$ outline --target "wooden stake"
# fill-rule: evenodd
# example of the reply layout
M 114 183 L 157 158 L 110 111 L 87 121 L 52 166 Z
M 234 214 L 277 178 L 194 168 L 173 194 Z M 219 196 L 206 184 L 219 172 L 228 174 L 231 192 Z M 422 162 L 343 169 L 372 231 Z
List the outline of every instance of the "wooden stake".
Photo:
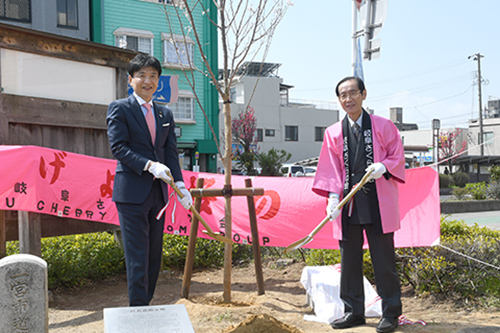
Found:
M 258 291 L 258 295 L 262 295 L 265 293 L 264 289 L 264 285 L 262 265 L 260 247 L 260 242 L 259 238 L 257 221 L 255 207 L 254 196 L 250 194 L 247 198 L 251 230 L 252 238 L 252 243 L 254 260 Z M 252 179 L 245 179 L 245 184 L 247 188 L 252 188 Z
M 1 210 L 0 211 L 0 259 L 6 256 L 6 226 L 5 215 L 5 211 Z
M 192 275 L 192 271 L 194 262 L 194 258 L 196 246 L 199 222 L 196 215 L 193 213 L 191 222 L 189 240 L 185 263 L 184 273 L 182 286 L 181 293 L 181 298 L 188 299 L 189 295 L 190 286 Z M 202 197 L 197 197 L 194 201 L 194 206 L 197 211 L 200 211 L 202 199 Z M 203 188 L 204 182 L 204 178 L 198 178 L 196 186 L 198 188 Z
M 32 254 L 36 256 L 41 257 L 41 215 L 37 213 L 26 212 L 24 211 L 18 211 L 19 239 L 20 253 Z

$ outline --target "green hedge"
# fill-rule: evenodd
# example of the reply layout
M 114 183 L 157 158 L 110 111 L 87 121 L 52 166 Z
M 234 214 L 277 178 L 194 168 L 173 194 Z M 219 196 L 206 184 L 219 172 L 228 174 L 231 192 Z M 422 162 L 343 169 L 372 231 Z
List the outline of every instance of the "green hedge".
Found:
M 48 285 L 49 289 L 64 287 L 80 286 L 91 280 L 99 280 L 116 274 L 125 272 L 125 268 L 123 252 L 118 243 L 114 241 L 112 234 L 104 232 L 100 233 L 84 234 L 77 235 L 43 238 L 41 246 L 42 258 L 47 262 L 48 268 Z M 19 241 L 7 242 L 7 255 L 19 253 Z
M 500 242 L 500 231 L 491 230 L 487 227 L 471 226 L 462 221 L 450 221 L 445 217 L 441 217 L 441 246 L 427 247 L 401 248 L 396 250 L 398 270 L 403 285 L 412 285 L 417 295 L 432 295 L 456 300 L 470 306 L 476 306 L 496 307 L 500 306 Z M 340 262 L 340 250 L 303 250 L 307 265 L 332 265 Z M 374 284 L 374 276 L 369 251 L 365 249 L 363 270 L 365 276 Z M 469 258 L 474 258 L 486 264 L 475 261 Z
M 398 251 L 400 257 L 402 278 L 403 283 L 411 284 L 419 294 L 428 294 L 439 295 L 472 305 L 500 306 L 500 231 L 491 230 L 487 227 L 471 226 L 462 221 L 449 221 L 444 217 L 441 224 L 441 246 L 422 248 L 400 249 Z
M 48 264 L 48 283 L 49 289 L 67 287 L 80 286 L 94 280 L 102 280 L 110 276 L 126 272 L 124 254 L 119 242 L 116 242 L 112 233 L 102 232 L 95 233 L 45 238 L 42 239 L 42 257 Z M 224 255 L 224 245 L 217 241 L 198 238 L 194 261 L 194 268 L 219 267 L 223 265 Z M 188 237 L 165 234 L 163 250 L 163 267 L 178 270 L 183 268 L 187 251 Z M 252 256 L 252 247 L 236 244 L 233 248 L 232 254 L 234 262 L 248 261 Z M 19 253 L 19 241 L 7 242 L 7 255 Z
M 441 221 L 441 246 L 414 248 L 402 248 L 396 250 L 398 267 L 403 285 L 412 285 L 417 295 L 432 295 L 441 296 L 480 306 L 500 306 L 500 232 L 477 226 L 470 226 L 461 221 L 448 221 L 444 216 Z M 91 280 L 100 280 L 113 275 L 125 273 L 125 263 L 122 249 L 111 233 L 104 232 L 98 233 L 48 238 L 42 239 L 42 257 L 48 264 L 49 288 L 80 286 Z M 283 254 L 283 248 L 261 247 L 263 260 L 287 257 L 303 261 L 308 265 L 332 265 L 340 262 L 340 250 L 301 249 L 288 254 Z M 166 234 L 164 238 L 163 263 L 164 269 L 182 270 L 184 265 L 189 237 Z M 194 268 L 222 267 L 224 258 L 224 244 L 213 240 L 198 239 L 194 261 Z M 253 256 L 251 246 L 235 244 L 232 253 L 233 265 L 251 262 Z M 369 251 L 364 251 L 364 274 L 372 283 L 374 279 Z M 7 242 L 7 255 L 19 253 L 18 242 Z

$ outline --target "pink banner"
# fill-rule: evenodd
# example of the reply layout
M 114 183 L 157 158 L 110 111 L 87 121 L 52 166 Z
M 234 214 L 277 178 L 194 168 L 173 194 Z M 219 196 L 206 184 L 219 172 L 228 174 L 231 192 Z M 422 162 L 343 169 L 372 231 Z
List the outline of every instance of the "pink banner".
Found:
M 0 146 L 0 209 L 28 211 L 65 217 L 119 225 L 117 211 L 111 198 L 116 161 L 34 146 Z M 284 177 L 253 177 L 253 187 L 264 188 L 266 194 L 254 197 L 261 245 L 284 247 L 308 235 L 325 216 L 326 199 L 318 196 L 311 191 L 313 177 L 288 178 Z M 406 170 L 406 185 L 400 186 L 400 200 L 402 227 L 395 235 L 396 247 L 429 246 L 439 241 L 440 219 L 438 176 L 436 171 L 428 167 Z M 235 243 L 252 243 L 246 197 L 232 197 L 232 238 Z M 189 235 L 190 212 L 182 208 L 171 191 L 169 204 L 166 213 L 165 233 Z M 213 230 L 224 232 L 224 197 L 207 197 L 202 200 L 200 213 Z M 205 178 L 204 188 L 222 188 L 224 184 L 224 175 L 183 171 L 186 188 L 194 188 L 198 177 Z M 332 238 L 332 224 L 328 223 L 306 247 L 313 248 L 338 249 L 338 242 Z M 246 176 L 232 176 L 232 188 L 244 188 Z M 206 238 L 201 223 L 197 236 Z

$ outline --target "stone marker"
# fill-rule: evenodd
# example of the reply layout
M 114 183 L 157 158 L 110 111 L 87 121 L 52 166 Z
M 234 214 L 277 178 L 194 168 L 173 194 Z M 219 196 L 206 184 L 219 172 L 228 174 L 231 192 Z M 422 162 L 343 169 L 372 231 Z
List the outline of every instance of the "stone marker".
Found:
M 172 305 L 146 306 L 138 307 L 104 308 L 104 333 L 144 333 L 148 332 L 163 333 L 195 333 L 184 304 L 176 304 Z
M 16 333 L 27 332 L 31 333 L 48 332 L 48 306 L 47 263 L 42 259 L 36 256 L 28 254 L 16 254 L 4 258 L 0 260 L 0 332 Z

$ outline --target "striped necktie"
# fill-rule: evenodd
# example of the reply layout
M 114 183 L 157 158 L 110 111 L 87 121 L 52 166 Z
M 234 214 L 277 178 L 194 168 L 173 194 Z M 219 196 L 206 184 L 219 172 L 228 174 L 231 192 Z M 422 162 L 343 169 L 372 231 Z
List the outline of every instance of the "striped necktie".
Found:
M 360 134 L 361 130 L 359 124 L 355 122 L 352 126 L 353 134 L 355 135 L 356 141 L 359 141 Z

